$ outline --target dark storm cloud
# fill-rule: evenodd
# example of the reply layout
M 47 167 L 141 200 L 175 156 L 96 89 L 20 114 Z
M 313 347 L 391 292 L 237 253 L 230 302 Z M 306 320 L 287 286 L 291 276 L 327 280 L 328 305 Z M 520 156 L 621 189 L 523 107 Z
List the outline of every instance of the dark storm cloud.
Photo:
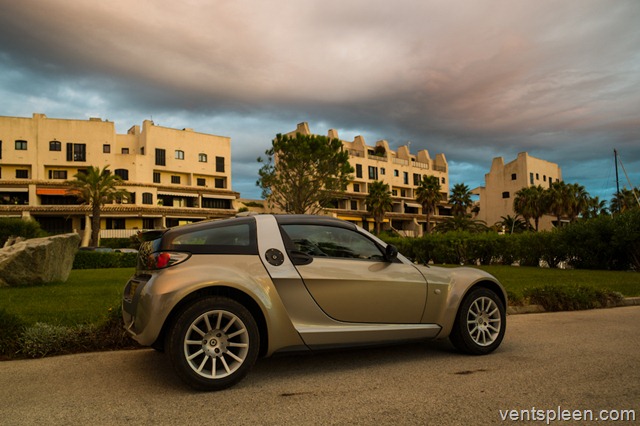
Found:
M 100 116 L 116 121 L 120 131 L 151 117 L 161 124 L 233 137 L 234 187 L 244 190 L 255 182 L 256 156 L 263 153 L 275 133 L 293 130 L 299 121 L 308 121 L 313 132 L 325 134 L 328 128 L 336 128 L 345 139 L 362 133 L 369 144 L 384 138 L 394 146 L 411 141 L 412 151 L 427 148 L 432 156 L 443 151 L 451 163 L 451 178 L 480 185 L 495 155 L 510 161 L 521 151 L 559 163 L 568 182 L 595 178 L 584 171 L 584 163 L 597 170 L 610 168 L 613 147 L 618 148 L 640 181 L 640 129 L 640 4 L 636 1 L 525 1 L 491 0 L 468 2 L 410 1 L 394 4 L 384 1 L 274 1 L 270 2 L 182 1 L 126 1 L 0 0 L 0 95 L 4 98 L 0 115 L 29 115 L 34 111 L 65 118 Z

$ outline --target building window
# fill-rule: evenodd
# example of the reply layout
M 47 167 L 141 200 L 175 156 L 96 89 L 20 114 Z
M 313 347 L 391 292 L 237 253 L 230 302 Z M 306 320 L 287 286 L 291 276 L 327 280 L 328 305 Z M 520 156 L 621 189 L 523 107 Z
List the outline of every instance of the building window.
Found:
M 111 153 L 111 148 L 110 144 L 103 144 L 103 153 Z
M 502 197 L 503 199 L 507 199 L 510 198 L 510 193 L 507 191 L 502 193 Z
M 353 186 L 353 192 L 360 192 L 360 184 L 356 183 L 354 183 Z
M 403 172 L 403 180 L 404 184 L 409 184 L 409 176 L 408 172 Z
M 355 200 L 351 200 L 350 203 L 351 210 L 358 210 L 358 202 Z
M 181 178 L 182 177 L 178 176 L 172 175 L 171 178 L 171 183 L 174 184 L 180 184 Z
M 356 164 L 356 177 L 358 178 L 362 178 L 363 175 L 362 170 L 362 165 L 360 164 Z
M 61 142 L 59 141 L 50 141 L 49 144 L 49 151 L 61 151 Z
M 399 177 L 399 172 L 396 168 L 394 171 L 394 177 Z
M 116 169 L 114 172 L 115 175 L 120 177 L 121 179 L 126 181 L 129 180 L 128 177 L 128 170 L 126 169 Z
M 533 186 L 534 182 L 534 174 L 532 173 L 530 173 L 530 184 L 532 184 Z
M 153 204 L 153 194 L 151 193 L 143 193 L 142 196 L 142 203 L 150 205 Z
M 406 197 L 406 191 L 405 189 L 401 189 L 400 196 L 402 197 Z
M 546 182 L 547 180 L 547 179 L 546 175 L 543 175 L 543 181 Z
M 517 175 L 518 174 L 515 173 L 511 174 L 511 180 L 517 180 Z
M 140 149 L 140 153 L 141 155 L 145 155 L 145 147 L 141 147 Z
M 441 184 L 445 184 L 446 183 L 446 179 L 444 178 L 445 177 L 441 178 Z
M 15 150 L 27 150 L 27 141 L 23 140 L 16 140 L 15 143 Z
M 122 148 L 121 150 L 121 154 L 129 154 L 129 148 Z
M 0 139 L 0 160 L 2 157 L 2 142 Z
M 184 151 L 180 150 L 176 150 L 175 153 L 175 159 L 184 160 Z
M 155 152 L 155 163 L 156 165 L 165 166 L 166 164 L 166 153 L 164 149 L 157 149 L 156 147 Z
M 421 175 L 419 174 L 414 173 L 413 176 L 413 184 L 416 186 L 420 185 L 421 179 Z
M 48 175 L 49 175 L 49 179 L 67 179 L 67 171 L 65 170 L 49 170 Z
M 381 175 L 385 175 L 386 173 L 386 172 L 385 168 L 381 167 L 383 168 L 380 168 L 380 173 Z
M 216 157 L 216 172 L 225 172 L 225 161 L 224 157 Z
M 106 221 L 106 229 L 126 229 L 125 226 L 125 219 L 123 218 L 107 218 Z
M 539 180 L 539 175 L 537 172 L 535 178 L 536 176 L 536 180 Z
M 378 171 L 377 167 L 371 166 L 369 166 L 368 169 L 369 179 L 376 180 L 378 179 Z
M 89 170 L 85 169 L 78 168 L 77 170 L 77 174 L 85 174 L 85 175 L 89 172 L 87 171 Z
M 147 230 L 151 230 L 154 229 L 154 223 L 155 219 L 151 218 L 143 218 L 142 222 L 143 226 L 143 229 Z
M 197 178 L 197 186 L 206 186 L 206 179 L 204 178 Z
M 215 188 L 224 188 L 226 187 L 225 183 L 225 179 L 223 178 L 216 178 L 215 181 Z
M 82 162 L 86 161 L 86 144 L 66 143 L 67 156 L 66 161 L 82 161 Z
M 397 189 L 393 189 L 392 192 L 392 196 L 394 196 L 394 197 L 398 195 L 398 193 Z
M 207 154 L 201 153 L 198 156 L 199 162 L 204 162 L 206 163 L 208 161 Z
M 29 177 L 29 170 L 27 169 L 16 169 L 16 179 L 28 179 Z
M 156 183 L 161 183 L 161 176 L 160 172 L 153 172 L 153 182 Z

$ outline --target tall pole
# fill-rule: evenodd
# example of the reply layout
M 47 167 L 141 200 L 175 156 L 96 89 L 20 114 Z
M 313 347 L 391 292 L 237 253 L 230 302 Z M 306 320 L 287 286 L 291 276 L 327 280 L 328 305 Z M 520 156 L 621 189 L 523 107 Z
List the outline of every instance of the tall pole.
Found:
M 617 151 L 618 150 L 614 149 L 615 168 L 616 176 L 616 196 L 619 196 L 620 192 L 619 185 L 618 164 Z

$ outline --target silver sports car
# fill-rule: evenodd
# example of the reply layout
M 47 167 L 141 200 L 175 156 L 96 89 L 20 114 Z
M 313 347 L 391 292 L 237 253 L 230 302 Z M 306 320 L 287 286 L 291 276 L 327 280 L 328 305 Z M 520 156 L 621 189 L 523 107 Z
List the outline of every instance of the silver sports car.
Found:
M 137 342 L 167 353 L 176 372 L 188 384 L 200 390 L 219 390 L 234 385 L 246 375 L 259 356 L 268 356 L 276 352 L 380 344 L 412 340 L 449 338 L 460 351 L 478 355 L 490 353 L 500 345 L 505 333 L 507 296 L 503 288 L 493 276 L 473 268 L 447 268 L 415 265 L 389 245 L 351 223 L 322 216 L 294 215 L 259 215 L 216 221 L 210 221 L 145 233 L 136 271 L 124 288 L 123 315 L 126 328 Z

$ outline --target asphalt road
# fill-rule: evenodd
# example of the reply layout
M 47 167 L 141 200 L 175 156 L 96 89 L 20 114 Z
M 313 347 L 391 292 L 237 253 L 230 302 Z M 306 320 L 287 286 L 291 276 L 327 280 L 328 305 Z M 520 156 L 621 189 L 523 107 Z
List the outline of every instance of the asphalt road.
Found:
M 498 351 L 488 357 L 459 356 L 447 343 L 431 343 L 293 356 L 281 356 L 259 361 L 248 377 L 234 388 L 219 393 L 198 393 L 184 386 L 171 371 L 164 356 L 150 350 L 84 354 L 0 363 L 0 425 L 170 424 L 174 425 L 287 424 L 362 424 L 366 425 L 453 424 L 483 424 L 518 423 L 513 420 L 501 421 L 501 410 L 558 410 L 593 410 L 596 416 L 603 409 L 633 409 L 640 424 L 640 306 L 601 310 L 509 316 L 506 339 Z M 584 424 L 579 421 L 551 424 Z M 634 422 L 610 422 L 629 425 Z

